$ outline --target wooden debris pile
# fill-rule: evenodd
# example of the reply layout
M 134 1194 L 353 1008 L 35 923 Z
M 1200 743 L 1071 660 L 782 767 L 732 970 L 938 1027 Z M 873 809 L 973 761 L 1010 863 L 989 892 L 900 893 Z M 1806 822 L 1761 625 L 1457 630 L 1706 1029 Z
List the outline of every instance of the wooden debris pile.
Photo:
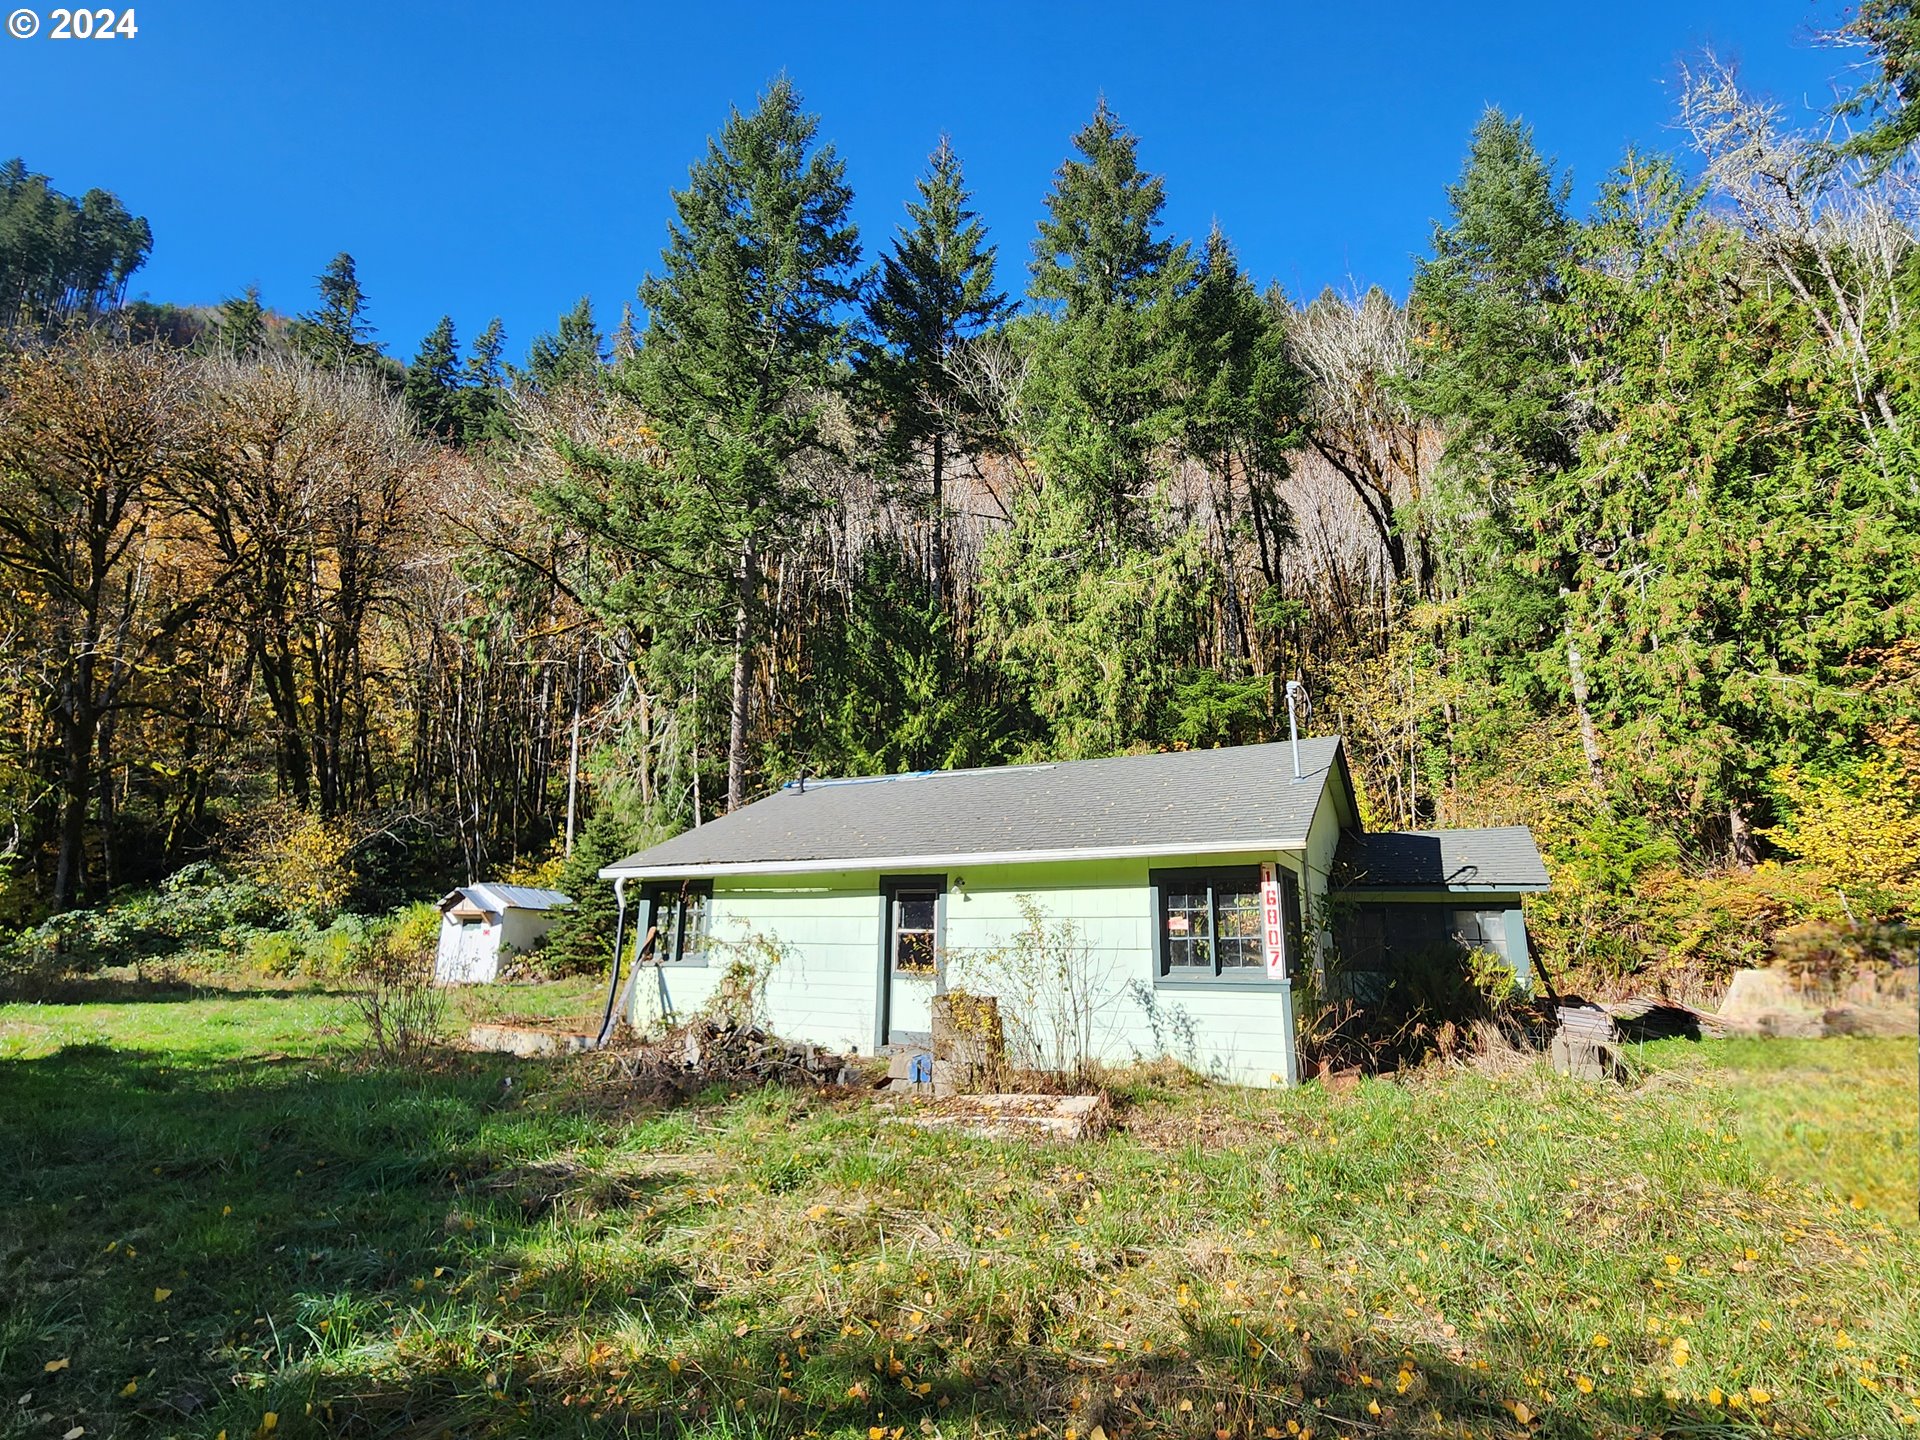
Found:
M 617 1078 L 632 1084 L 643 1097 L 665 1099 L 690 1097 L 716 1085 L 731 1088 L 750 1088 L 770 1083 L 804 1086 L 851 1085 L 858 1079 L 848 1058 L 816 1046 L 783 1041 L 757 1026 L 695 1018 L 651 1039 L 637 1040 L 606 1052 Z

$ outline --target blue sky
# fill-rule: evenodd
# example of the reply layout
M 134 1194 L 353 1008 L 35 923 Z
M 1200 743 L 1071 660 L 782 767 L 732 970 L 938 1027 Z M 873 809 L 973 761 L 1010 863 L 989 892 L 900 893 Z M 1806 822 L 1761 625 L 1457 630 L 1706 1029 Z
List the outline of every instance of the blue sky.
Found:
M 609 324 L 661 249 L 670 195 L 732 104 L 749 106 L 771 75 L 788 71 L 846 160 L 869 253 L 888 236 L 940 132 L 950 132 L 1002 252 L 1003 276 L 1018 290 L 1048 180 L 1101 93 L 1141 139 L 1144 164 L 1167 177 L 1170 228 L 1197 237 L 1217 218 L 1253 274 L 1303 296 L 1351 280 L 1403 291 L 1483 106 L 1496 103 L 1533 123 L 1539 145 L 1573 170 L 1580 205 L 1627 145 L 1675 147 L 1670 121 L 1679 61 L 1709 44 L 1738 61 L 1749 83 L 1791 106 L 1825 106 L 1843 56 L 1814 46 L 1812 32 L 1841 18 L 1837 0 L 1700 0 L 1696 3 L 1261 4 L 838 3 L 734 4 L 572 3 L 161 0 L 137 6 L 138 37 L 107 42 L 0 39 L 0 145 L 71 193 L 102 185 L 152 220 L 158 238 L 135 292 L 184 303 L 213 302 L 255 281 L 276 309 L 307 309 L 314 276 L 339 249 L 355 254 L 380 339 L 404 359 L 443 311 L 466 339 L 494 313 L 503 316 L 513 357 L 585 292 Z

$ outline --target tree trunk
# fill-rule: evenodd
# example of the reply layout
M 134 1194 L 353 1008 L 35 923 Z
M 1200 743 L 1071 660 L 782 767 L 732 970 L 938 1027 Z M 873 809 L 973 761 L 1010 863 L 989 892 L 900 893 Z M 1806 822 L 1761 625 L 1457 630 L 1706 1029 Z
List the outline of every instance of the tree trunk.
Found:
M 943 475 L 945 458 L 943 433 L 937 428 L 933 436 L 931 482 L 931 524 L 929 542 L 929 568 L 931 584 L 937 605 L 944 614 L 947 594 L 944 536 L 944 517 Z
M 570 857 L 574 849 L 580 753 L 581 693 L 583 681 L 584 647 L 576 658 L 576 672 L 571 723 L 571 731 L 566 803 L 564 854 Z M 643 777 L 645 768 L 643 759 L 642 768 Z M 643 779 L 643 796 L 646 787 Z
M 748 716 L 750 697 L 750 611 L 754 570 L 753 545 L 749 542 L 742 547 L 736 563 L 736 606 L 728 755 L 728 812 L 739 809 L 745 802 Z
M 58 850 L 52 908 L 58 914 L 71 908 L 85 887 L 85 828 L 91 793 L 92 766 L 98 719 L 90 700 L 92 680 L 91 656 L 82 655 L 61 716 L 63 768 Z
M 1741 870 L 1750 869 L 1758 858 L 1750 822 L 1744 808 L 1738 800 L 1731 800 L 1728 805 L 1729 853 L 1732 863 Z
M 1589 705 L 1589 690 L 1581 657 L 1569 625 L 1567 629 L 1566 649 L 1570 680 L 1583 751 L 1585 755 L 1591 781 L 1597 792 L 1604 796 L 1606 785 L 1602 755 Z

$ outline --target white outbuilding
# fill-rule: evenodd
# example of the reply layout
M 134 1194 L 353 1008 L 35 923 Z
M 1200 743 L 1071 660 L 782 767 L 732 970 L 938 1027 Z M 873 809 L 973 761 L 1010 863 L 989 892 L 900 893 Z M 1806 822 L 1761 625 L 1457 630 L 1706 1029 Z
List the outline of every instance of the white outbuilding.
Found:
M 530 950 L 554 923 L 559 909 L 572 903 L 569 896 L 552 890 L 502 884 L 475 884 L 451 890 L 439 904 L 442 917 L 434 976 L 439 983 L 483 983 L 497 979 L 503 955 Z

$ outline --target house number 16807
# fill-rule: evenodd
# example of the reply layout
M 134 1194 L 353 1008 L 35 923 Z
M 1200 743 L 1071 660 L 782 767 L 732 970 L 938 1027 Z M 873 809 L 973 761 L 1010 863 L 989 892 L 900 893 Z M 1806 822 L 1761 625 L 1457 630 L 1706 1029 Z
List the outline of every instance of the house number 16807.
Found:
M 134 9 L 117 10 L 109 8 L 72 10 L 54 9 L 47 13 L 52 26 L 47 37 L 52 40 L 71 39 L 98 39 L 133 38 L 138 34 Z

